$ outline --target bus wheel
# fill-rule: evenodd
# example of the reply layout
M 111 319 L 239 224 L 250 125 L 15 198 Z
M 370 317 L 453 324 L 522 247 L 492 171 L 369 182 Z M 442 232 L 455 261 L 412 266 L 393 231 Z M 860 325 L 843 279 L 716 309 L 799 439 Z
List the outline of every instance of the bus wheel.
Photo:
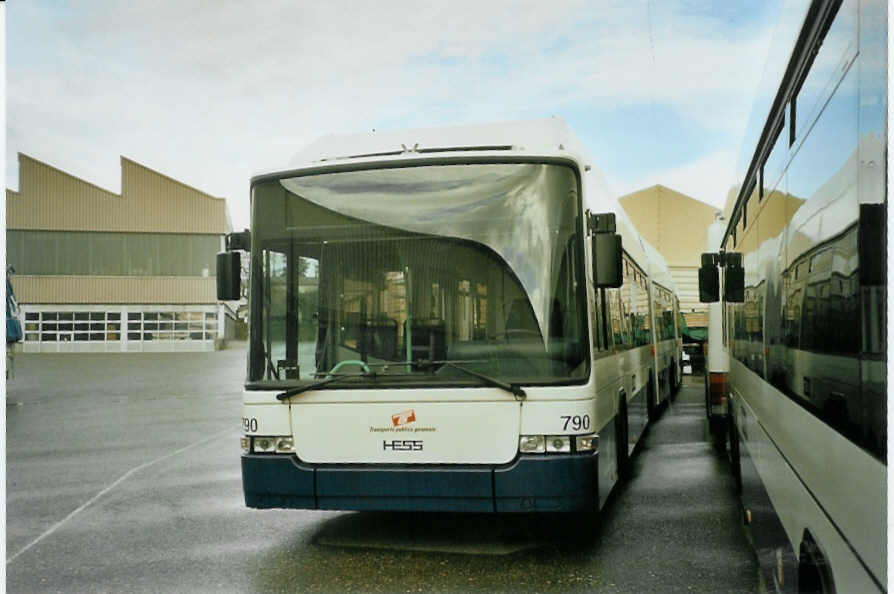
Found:
M 619 405 L 619 409 L 615 419 L 617 458 L 618 479 L 626 479 L 629 475 L 629 463 L 628 446 L 629 442 L 627 410 L 626 396 L 622 393 Z
M 648 419 L 650 423 L 656 421 L 656 407 L 654 401 L 655 396 L 654 391 L 654 379 L 651 373 L 650 375 L 646 390 L 647 410 Z
M 704 383 L 705 405 L 706 415 L 709 420 L 712 416 L 711 412 L 710 393 L 710 387 L 708 375 L 707 371 L 704 376 Z
M 809 531 L 805 530 L 800 549 L 798 568 L 798 594 L 835 594 L 836 590 L 829 566 L 821 549 L 816 543 Z
M 673 366 L 673 372 L 675 384 L 674 389 L 676 394 L 678 392 L 682 386 L 682 375 L 681 366 L 678 365 L 676 361 L 674 361 Z

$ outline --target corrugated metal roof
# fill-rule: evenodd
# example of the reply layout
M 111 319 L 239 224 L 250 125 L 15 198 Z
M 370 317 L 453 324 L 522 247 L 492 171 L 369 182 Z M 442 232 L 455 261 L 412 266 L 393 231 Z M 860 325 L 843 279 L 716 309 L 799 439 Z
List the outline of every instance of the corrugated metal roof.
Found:
M 225 234 L 228 230 L 225 200 L 207 194 L 126 158 L 121 156 L 122 194 L 118 195 L 26 155 L 19 153 L 20 185 L 18 192 L 7 190 L 7 228 L 27 230 L 113 231 L 136 232 Z

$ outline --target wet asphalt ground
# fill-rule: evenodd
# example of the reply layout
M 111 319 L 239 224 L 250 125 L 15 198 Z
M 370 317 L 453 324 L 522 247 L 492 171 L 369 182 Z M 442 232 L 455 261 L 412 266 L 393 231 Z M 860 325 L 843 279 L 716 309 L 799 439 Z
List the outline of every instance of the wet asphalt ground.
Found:
M 368 513 L 245 509 L 243 504 L 239 460 L 241 384 L 245 367 L 245 351 L 238 348 L 212 353 L 17 355 L 14 378 L 7 382 L 6 569 L 8 592 L 760 592 L 756 559 L 749 546 L 725 455 L 713 446 L 706 428 L 701 378 L 691 378 L 640 443 L 629 480 L 617 489 L 604 512 L 601 528 L 592 543 L 579 543 L 567 519 L 484 515 Z

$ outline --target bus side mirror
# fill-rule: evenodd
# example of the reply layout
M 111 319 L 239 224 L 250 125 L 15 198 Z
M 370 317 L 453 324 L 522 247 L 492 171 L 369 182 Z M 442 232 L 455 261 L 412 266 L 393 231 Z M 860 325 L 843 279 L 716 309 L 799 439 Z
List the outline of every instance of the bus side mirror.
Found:
M 247 251 L 251 250 L 251 232 L 247 229 L 241 232 L 230 233 L 225 236 L 225 244 L 226 252 L 217 253 L 217 299 L 221 301 L 235 301 L 241 299 L 241 257 L 239 250 Z
M 217 254 L 217 299 L 221 301 L 234 301 L 241 299 L 241 280 L 240 276 L 241 260 L 241 256 L 239 252 L 222 252 Z
M 742 254 L 729 252 L 725 254 L 726 258 L 724 276 L 724 301 L 731 303 L 740 303 L 744 302 L 744 269 L 742 265 Z
M 225 236 L 226 251 L 234 251 L 239 250 L 250 251 L 251 247 L 251 236 L 250 231 L 247 229 L 241 232 L 236 232 L 230 233 Z
M 704 253 L 701 257 L 701 266 L 699 269 L 699 300 L 703 303 L 713 303 L 719 301 L 719 272 L 716 261 L 716 254 L 708 253 Z
M 623 282 L 622 255 L 622 240 L 620 235 L 616 233 L 615 217 L 614 213 L 594 214 L 588 213 L 589 229 L 592 234 L 591 244 L 592 250 L 592 260 L 595 288 L 617 288 L 622 286 Z

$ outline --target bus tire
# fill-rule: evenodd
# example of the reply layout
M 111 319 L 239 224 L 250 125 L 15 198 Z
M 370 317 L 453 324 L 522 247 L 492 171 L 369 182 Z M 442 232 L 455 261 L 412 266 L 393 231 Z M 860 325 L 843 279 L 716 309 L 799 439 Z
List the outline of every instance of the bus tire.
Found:
M 706 416 L 709 420 L 711 417 L 710 388 L 708 375 L 707 371 L 704 376 L 704 386 L 705 404 Z
M 649 423 L 655 422 L 657 416 L 656 412 L 655 397 L 655 384 L 653 375 L 650 372 L 646 395 L 647 403 L 647 414 Z
M 626 395 L 622 393 L 620 400 L 617 414 L 615 418 L 617 461 L 617 469 L 619 480 L 625 479 L 629 476 L 630 466 L 629 461 L 628 446 L 629 440 Z
M 672 399 L 675 400 L 680 386 L 678 374 L 678 369 L 674 361 L 671 365 L 671 375 L 672 381 L 671 385 Z

